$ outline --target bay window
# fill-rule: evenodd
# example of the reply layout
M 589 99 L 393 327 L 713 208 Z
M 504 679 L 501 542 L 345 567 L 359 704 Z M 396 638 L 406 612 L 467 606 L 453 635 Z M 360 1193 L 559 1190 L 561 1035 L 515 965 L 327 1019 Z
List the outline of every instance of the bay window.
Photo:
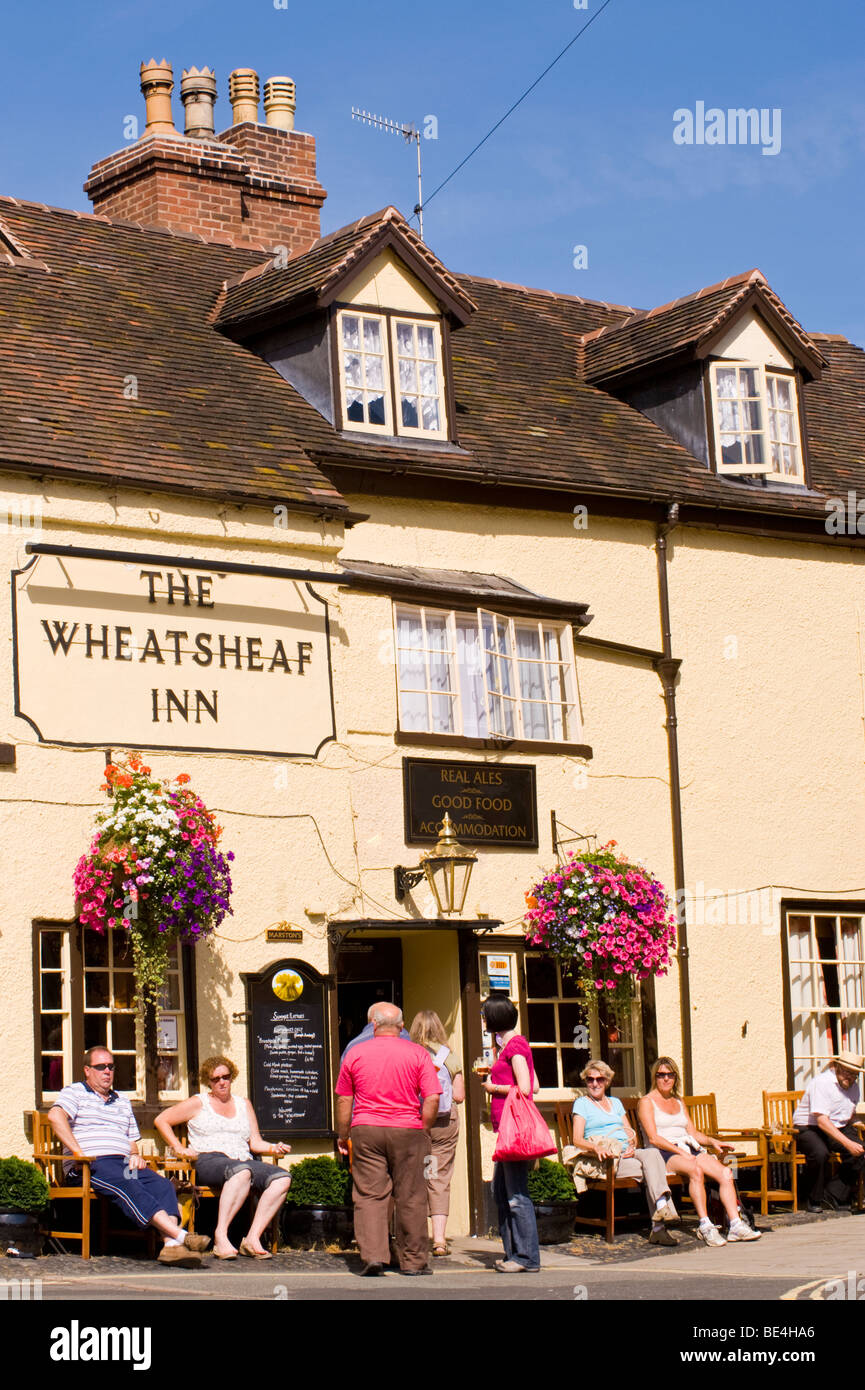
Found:
M 528 740 L 574 741 L 579 731 L 575 706 L 573 642 L 569 625 L 505 617 L 482 609 L 463 613 L 399 605 L 395 612 L 400 729 L 404 731 Z

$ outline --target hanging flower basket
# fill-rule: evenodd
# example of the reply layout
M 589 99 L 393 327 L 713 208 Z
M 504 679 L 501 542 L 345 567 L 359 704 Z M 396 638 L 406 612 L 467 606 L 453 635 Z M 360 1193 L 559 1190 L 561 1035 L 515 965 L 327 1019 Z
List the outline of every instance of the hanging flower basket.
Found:
M 636 981 L 666 973 L 676 937 L 676 923 L 663 885 L 644 868 L 630 863 L 617 853 L 615 840 L 597 849 L 578 855 L 569 852 L 564 864 L 548 873 L 526 896 L 526 940 L 529 945 L 544 948 L 566 965 L 569 976 L 578 981 L 587 999 L 602 992 L 611 1004 L 625 1006 L 634 998 Z
M 165 782 L 154 777 L 135 752 L 124 762 L 107 765 L 103 789 L 111 792 L 112 804 L 96 816 L 96 831 L 88 853 L 80 859 L 73 874 L 80 924 L 103 934 L 107 927 L 129 931 L 139 1003 L 156 1006 L 166 978 L 171 942 L 193 942 L 210 934 L 231 910 L 230 851 L 223 855 L 216 847 L 222 832 L 211 813 L 189 787 L 186 773 Z

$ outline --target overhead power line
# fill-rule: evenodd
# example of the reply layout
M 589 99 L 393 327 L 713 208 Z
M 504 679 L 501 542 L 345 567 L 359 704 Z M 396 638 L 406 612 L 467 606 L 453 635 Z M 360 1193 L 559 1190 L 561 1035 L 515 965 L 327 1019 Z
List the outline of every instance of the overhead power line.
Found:
M 446 186 L 540 83 L 549 72 L 554 68 L 570 49 L 604 11 L 613 0 L 604 0 L 598 10 L 582 27 L 578 32 L 532 83 L 454 169 L 433 191 L 424 201 L 418 211 L 419 215 L 433 198 Z

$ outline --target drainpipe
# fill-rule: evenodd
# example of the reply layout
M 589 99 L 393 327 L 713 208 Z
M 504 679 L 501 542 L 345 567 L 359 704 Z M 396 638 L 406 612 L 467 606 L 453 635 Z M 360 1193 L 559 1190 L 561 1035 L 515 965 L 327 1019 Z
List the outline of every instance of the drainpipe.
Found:
M 667 538 L 678 522 L 679 506 L 673 502 L 668 508 L 667 521 L 657 527 L 656 548 L 663 655 L 654 661 L 653 665 L 661 680 L 665 700 L 674 860 L 674 879 L 678 928 L 677 935 L 677 956 L 679 971 L 683 1078 L 685 1094 L 693 1094 L 691 1014 L 682 817 L 675 688 L 675 681 L 682 662 L 672 656 L 672 647 L 667 567 L 668 563 Z

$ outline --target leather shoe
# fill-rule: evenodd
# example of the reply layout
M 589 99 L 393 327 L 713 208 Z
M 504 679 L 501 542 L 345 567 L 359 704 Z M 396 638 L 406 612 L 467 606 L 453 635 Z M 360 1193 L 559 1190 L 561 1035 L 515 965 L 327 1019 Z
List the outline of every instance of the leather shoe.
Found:
M 656 1230 L 652 1230 L 649 1237 L 649 1244 L 668 1246 L 674 1247 L 678 1245 L 678 1242 L 665 1227 Z
M 840 1201 L 833 1195 L 827 1192 L 824 1196 L 823 1201 L 823 1208 L 829 1210 L 849 1214 L 851 1213 L 851 1205 Z
M 422 1267 L 424 1268 L 410 1270 L 402 1269 L 398 1272 L 403 1275 L 409 1277 L 414 1276 L 433 1275 L 433 1270 L 428 1266 Z
M 199 1268 L 202 1262 L 201 1255 L 197 1252 L 188 1250 L 184 1245 L 165 1245 L 157 1257 L 158 1263 L 174 1265 L 185 1269 Z
M 378 1262 L 368 1262 L 360 1271 L 361 1277 L 377 1277 L 384 1275 L 384 1267 L 382 1263 Z
M 807 1212 L 811 1214 L 822 1214 L 823 1206 L 819 1204 L 808 1202 L 806 1208 Z
M 187 1249 L 200 1253 L 206 1252 L 212 1243 L 211 1237 L 203 1234 L 198 1234 L 186 1233 L 184 1244 Z

